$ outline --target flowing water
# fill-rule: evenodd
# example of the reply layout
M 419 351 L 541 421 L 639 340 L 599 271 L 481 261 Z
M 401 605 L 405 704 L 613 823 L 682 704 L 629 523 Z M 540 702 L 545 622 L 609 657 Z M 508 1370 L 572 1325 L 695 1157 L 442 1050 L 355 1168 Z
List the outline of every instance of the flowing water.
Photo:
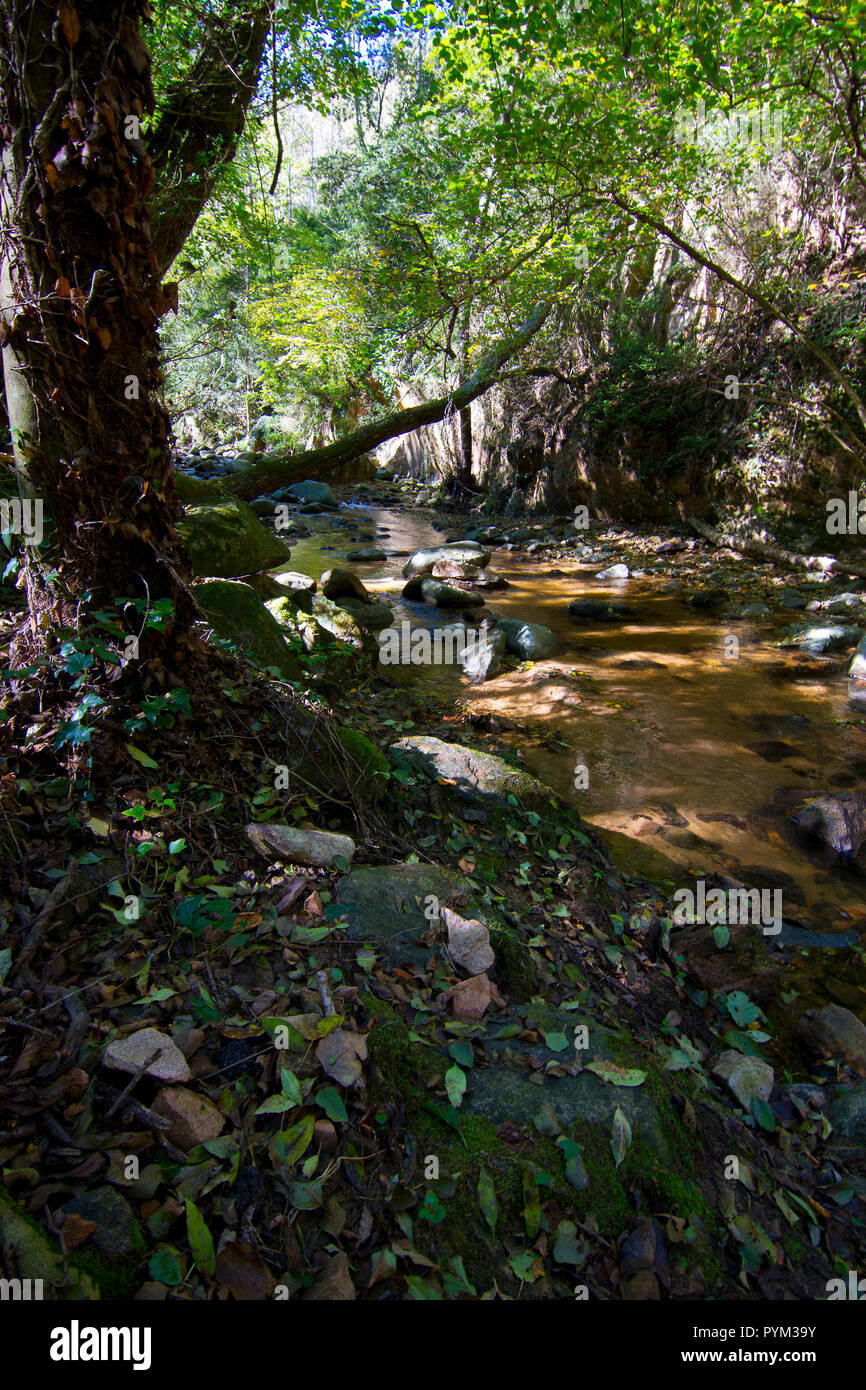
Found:
M 433 682 L 458 694 L 468 709 L 501 717 L 504 740 L 524 754 L 527 768 L 576 807 L 601 834 L 623 869 L 679 885 L 716 871 L 753 887 L 782 888 L 785 918 L 821 929 L 866 927 L 862 877 L 822 862 L 790 829 L 786 813 L 805 795 L 856 785 L 866 770 L 866 735 L 860 710 L 851 705 L 840 663 L 807 658 L 770 646 L 774 631 L 791 619 L 781 614 L 754 625 L 696 614 L 664 586 L 678 566 L 673 559 L 669 573 L 604 585 L 593 579 L 594 566 L 493 550 L 489 567 L 507 578 L 510 587 L 488 594 L 490 611 L 543 624 L 558 634 L 555 655 L 472 688 L 453 667 L 381 667 L 389 680 Z M 328 567 L 344 564 L 347 550 L 374 543 L 390 553 L 383 563 L 348 562 L 372 593 L 393 604 L 396 619 L 431 626 L 453 621 L 455 614 L 399 599 L 405 557 L 418 548 L 444 542 L 427 513 L 349 504 L 337 516 L 304 517 L 315 534 L 292 543 L 291 567 L 317 578 Z M 566 613 L 568 602 L 579 597 L 603 598 L 633 607 L 634 617 L 620 624 L 575 623 Z M 510 723 L 544 729 L 546 738 L 507 731 Z M 739 640 L 739 657 L 729 660 L 724 641 L 734 632 Z

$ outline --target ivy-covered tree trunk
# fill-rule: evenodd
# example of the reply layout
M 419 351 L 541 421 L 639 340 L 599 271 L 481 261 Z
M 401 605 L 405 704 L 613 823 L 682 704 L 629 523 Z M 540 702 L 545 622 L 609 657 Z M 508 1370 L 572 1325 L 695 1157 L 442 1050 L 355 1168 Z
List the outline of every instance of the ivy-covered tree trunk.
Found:
M 160 630 L 144 627 L 136 667 L 162 685 L 184 649 L 194 606 L 176 565 L 173 520 L 176 514 L 167 415 L 159 403 L 158 321 L 176 302 L 176 287 L 161 285 L 151 241 L 146 202 L 154 172 L 139 125 L 153 104 L 149 56 L 139 31 L 145 0 L 0 0 L 2 82 L 3 266 L 2 340 L 7 403 L 22 491 L 41 500 L 54 528 L 50 571 L 32 546 L 25 567 L 32 646 L 45 650 L 58 626 L 76 627 L 87 604 L 98 609 L 118 598 L 173 601 L 174 617 Z M 142 629 L 141 611 L 127 619 L 130 633 Z

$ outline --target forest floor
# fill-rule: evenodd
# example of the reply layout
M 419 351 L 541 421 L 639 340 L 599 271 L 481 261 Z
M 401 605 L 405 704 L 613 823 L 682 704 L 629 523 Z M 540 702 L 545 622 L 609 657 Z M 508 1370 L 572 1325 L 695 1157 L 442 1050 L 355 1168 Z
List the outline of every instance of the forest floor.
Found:
M 717 950 L 742 983 L 702 989 L 693 962 L 707 953 L 707 929 L 673 925 L 670 899 L 658 883 L 621 872 L 574 809 L 528 780 L 524 798 L 467 787 L 391 746 L 422 734 L 513 760 L 493 721 L 434 693 L 386 684 L 362 657 L 335 673 L 311 663 L 301 691 L 214 647 L 209 684 L 179 700 L 77 717 L 71 676 L 17 683 L 3 702 L 2 824 L 5 883 L 0 909 L 0 1248 L 6 1277 L 43 1278 L 52 1298 L 167 1299 L 826 1298 L 829 1281 L 864 1265 L 866 1069 L 854 1038 L 846 1054 L 808 1060 L 773 1029 L 745 982 L 762 980 L 783 998 L 802 962 L 776 959 L 759 932 L 746 928 Z M 355 858 L 318 871 L 267 862 L 250 843 L 248 822 L 273 820 L 351 835 Z M 462 966 L 442 908 L 477 926 Z M 332 735 L 335 724 L 361 737 L 347 759 Z M 862 951 L 851 947 L 851 989 L 862 994 Z M 289 789 L 274 789 L 273 766 L 290 765 Z

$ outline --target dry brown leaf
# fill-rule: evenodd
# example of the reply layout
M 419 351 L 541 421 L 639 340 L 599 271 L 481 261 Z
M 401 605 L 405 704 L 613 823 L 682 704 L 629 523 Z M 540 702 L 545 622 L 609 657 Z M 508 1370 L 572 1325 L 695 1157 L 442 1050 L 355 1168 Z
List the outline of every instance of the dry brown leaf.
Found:
M 69 0 L 61 0 L 58 12 L 64 36 L 69 47 L 74 48 L 80 36 L 80 23 L 77 12 Z
M 96 1222 L 84 1218 L 75 1213 L 69 1213 L 64 1220 L 62 1228 L 63 1243 L 66 1250 L 75 1250 L 85 1242 L 96 1229 Z
M 366 1059 L 367 1054 L 366 1037 L 357 1033 L 336 1029 L 320 1040 L 316 1050 L 316 1057 L 326 1074 L 343 1086 L 352 1086 L 361 1076 L 361 1061 Z
M 247 1242 L 238 1240 L 227 1243 L 216 1256 L 215 1277 L 218 1282 L 230 1290 L 234 1298 L 240 1301 L 261 1301 L 270 1297 L 275 1287 L 275 1280 L 257 1251 Z
M 305 1291 L 303 1300 L 340 1301 L 351 1301 L 356 1299 L 356 1292 L 350 1276 L 347 1256 L 342 1252 L 325 1261 L 321 1275 L 314 1285 Z

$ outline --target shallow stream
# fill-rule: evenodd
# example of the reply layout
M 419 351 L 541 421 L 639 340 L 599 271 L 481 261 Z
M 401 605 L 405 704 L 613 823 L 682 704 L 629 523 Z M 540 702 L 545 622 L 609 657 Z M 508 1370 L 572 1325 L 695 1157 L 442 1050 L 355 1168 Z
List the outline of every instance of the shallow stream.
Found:
M 793 615 L 777 612 L 754 622 L 698 614 L 667 588 L 680 567 L 674 555 L 660 573 L 608 584 L 593 579 L 599 564 L 534 558 L 522 552 L 493 551 L 489 567 L 507 579 L 509 587 L 489 593 L 486 605 L 492 613 L 541 623 L 556 632 L 560 644 L 552 658 L 520 667 L 473 688 L 454 667 L 382 667 L 390 679 L 433 682 L 454 691 L 471 711 L 500 717 L 504 741 L 523 752 L 529 770 L 571 802 L 601 834 L 622 869 L 679 885 L 714 872 L 730 875 L 750 887 L 782 888 L 785 919 L 821 930 L 866 927 L 862 877 L 823 862 L 790 830 L 787 814 L 803 796 L 858 785 L 866 769 L 866 732 L 862 708 L 850 704 L 844 663 L 781 650 L 771 644 Z M 337 514 L 301 518 L 315 534 L 292 542 L 291 567 L 317 578 L 330 566 L 349 564 L 371 592 L 393 604 L 397 623 L 408 616 L 414 626 L 448 624 L 456 614 L 400 599 L 403 563 L 416 548 L 444 543 L 444 532 L 432 526 L 433 513 L 348 504 Z M 635 616 L 621 623 L 575 623 L 566 612 L 569 601 L 582 596 L 629 604 Z M 756 566 L 730 556 L 731 593 L 755 578 Z M 386 562 L 346 562 L 346 551 L 374 544 L 389 552 Z M 550 737 L 528 737 L 508 728 L 510 723 L 544 728 Z M 632 556 L 640 551 L 641 537 L 623 532 Z M 736 660 L 726 653 L 725 640 L 734 634 L 739 645 Z

